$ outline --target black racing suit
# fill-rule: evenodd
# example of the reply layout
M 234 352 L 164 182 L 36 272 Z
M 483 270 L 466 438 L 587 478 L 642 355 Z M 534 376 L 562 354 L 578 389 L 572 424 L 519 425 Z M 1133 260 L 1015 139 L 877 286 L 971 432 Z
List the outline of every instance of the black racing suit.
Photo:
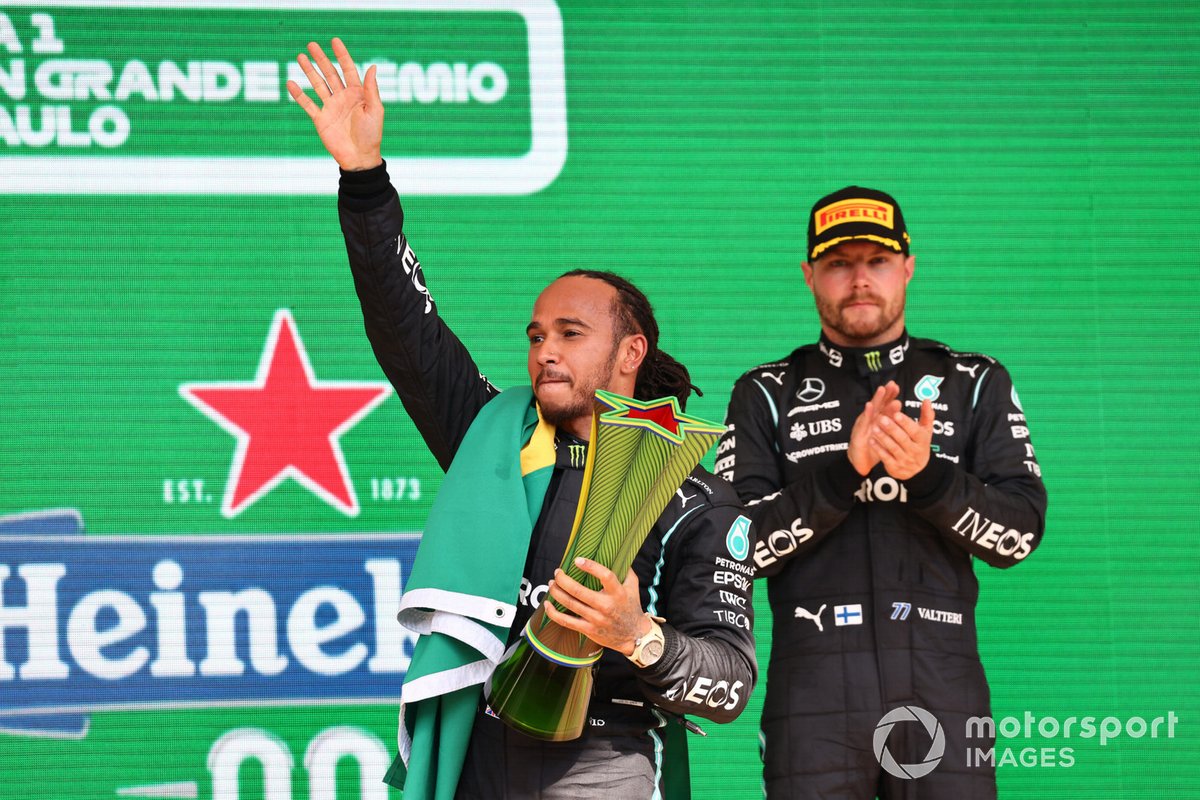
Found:
M 641 670 L 620 653 L 606 650 L 597 667 L 589 724 L 580 740 L 546 743 L 517 733 L 487 714 L 482 701 L 458 792 L 466 797 L 651 797 L 659 777 L 662 729 L 670 716 L 691 714 L 726 723 L 744 709 L 756 678 L 752 625 L 752 534 L 747 535 L 743 508 L 731 487 L 699 467 L 686 480 L 657 521 L 632 564 L 640 583 L 643 608 L 664 618 L 665 653 L 657 664 Z M 379 362 L 435 458 L 446 470 L 476 414 L 499 393 L 480 371 L 464 346 L 438 315 L 417 260 L 402 232 L 402 209 L 383 166 L 363 173 L 343 173 L 339 202 L 340 218 L 368 337 Z M 557 461 L 541 514 L 536 522 L 521 585 L 512 587 L 518 609 L 508 642 L 514 641 L 540 602 L 565 551 L 582 484 L 587 443 L 561 432 L 556 442 Z
M 743 374 L 734 388 L 714 471 L 734 484 L 755 525 L 757 574 L 766 578 L 773 621 L 773 640 L 763 715 L 765 788 L 771 797 L 941 797 L 954 799 L 995 796 L 994 769 L 966 765 L 966 747 L 991 748 L 991 740 L 965 738 L 968 717 L 990 715 L 989 690 L 977 650 L 974 613 L 978 594 L 973 558 L 1004 569 L 1021 562 L 1038 546 L 1044 527 L 1046 496 L 1022 408 L 1007 370 L 986 355 L 954 352 L 944 344 L 905 336 L 869 351 L 837 347 L 826 338 Z M 851 465 L 846 454 L 853 424 L 876 387 L 892 379 L 900 386 L 903 410 L 916 418 L 922 399 L 932 399 L 935 417 L 930 464 L 903 483 L 891 478 L 880 463 L 864 479 Z M 933 713 L 945 733 L 945 756 L 931 773 L 918 779 L 897 778 L 882 769 L 873 749 L 875 729 L 886 711 L 911 704 Z M 902 722 L 883 740 L 897 764 L 922 764 L 934 740 L 920 723 Z

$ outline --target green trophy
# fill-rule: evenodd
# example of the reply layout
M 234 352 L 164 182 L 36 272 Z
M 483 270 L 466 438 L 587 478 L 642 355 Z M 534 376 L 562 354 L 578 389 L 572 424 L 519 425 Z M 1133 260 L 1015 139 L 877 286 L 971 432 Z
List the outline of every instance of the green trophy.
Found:
M 600 581 L 576 567 L 573 560 L 581 556 L 605 565 L 623 582 L 648 533 L 680 485 L 724 431 L 725 426 L 682 414 L 675 397 L 642 402 L 604 391 L 597 391 L 581 496 L 561 569 L 580 583 L 599 591 Z M 586 637 L 552 622 L 540 606 L 486 684 L 487 703 L 498 717 L 513 728 L 535 738 L 554 741 L 574 739 L 582 734 L 592 689 L 592 669 L 604 649 Z

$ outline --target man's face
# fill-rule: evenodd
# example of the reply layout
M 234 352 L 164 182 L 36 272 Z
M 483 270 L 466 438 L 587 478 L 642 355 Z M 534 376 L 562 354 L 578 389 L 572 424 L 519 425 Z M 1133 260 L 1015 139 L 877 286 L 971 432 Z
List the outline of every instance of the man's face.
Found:
M 631 394 L 632 386 L 627 387 L 618 378 L 618 343 L 614 342 L 613 305 L 616 299 L 616 289 L 603 281 L 579 275 L 557 279 L 545 289 L 535 303 L 531 321 L 527 327 L 529 342 L 528 368 L 532 386 L 544 418 L 559 427 L 574 421 L 590 423 L 596 389 L 606 389 Z
M 916 258 L 902 255 L 867 240 L 854 240 L 834 246 L 814 262 L 802 264 L 806 282 L 812 291 L 823 328 L 830 339 L 837 344 L 853 347 L 869 347 L 890 341 L 898 337 L 904 328 L 904 311 L 907 285 L 913 274 Z

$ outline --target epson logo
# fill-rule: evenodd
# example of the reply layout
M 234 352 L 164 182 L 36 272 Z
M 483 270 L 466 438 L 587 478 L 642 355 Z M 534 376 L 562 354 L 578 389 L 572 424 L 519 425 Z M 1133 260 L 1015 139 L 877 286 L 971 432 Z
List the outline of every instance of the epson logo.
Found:
M 714 585 L 723 586 L 727 585 L 732 586 L 741 591 L 749 591 L 753 579 L 729 570 L 718 570 L 713 572 L 713 581 Z
M 16 715 L 28 715 L 23 728 L 37 730 L 36 715 L 77 714 L 106 709 L 219 706 L 233 703 L 296 704 L 333 700 L 346 702 L 391 701 L 408 665 L 414 639 L 394 618 L 419 537 L 412 535 L 359 535 L 276 537 L 228 537 L 7 535 L 20 525 L 0 524 L 0 713 L 7 728 Z

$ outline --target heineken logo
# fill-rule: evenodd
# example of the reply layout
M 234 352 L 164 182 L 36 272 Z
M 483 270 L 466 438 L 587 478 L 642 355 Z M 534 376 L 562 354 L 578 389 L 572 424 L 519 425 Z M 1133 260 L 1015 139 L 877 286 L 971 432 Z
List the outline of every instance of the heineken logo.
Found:
M 555 180 L 565 162 L 567 149 L 562 21 L 557 6 L 544 0 L 317 0 L 284 12 L 273 0 L 106 0 L 14 0 L 0 9 L 0 192 L 114 194 L 335 194 L 338 170 L 283 87 L 289 79 L 308 85 L 294 58 L 310 40 L 337 30 L 359 56 L 361 71 L 376 65 L 381 98 L 388 112 L 384 152 L 401 194 L 516 194 L 536 192 Z M 219 40 L 206 33 L 215 29 L 239 32 Z M 146 37 L 150 29 L 172 31 L 170 36 Z M 97 25 L 96 7 L 104 8 L 104 25 Z
M 67 510 L 0 518 L 0 730 L 38 735 L 85 736 L 90 712 L 112 710 L 187 708 L 239 705 L 310 705 L 316 703 L 392 703 L 408 666 L 413 640 L 395 623 L 394 614 L 417 547 L 417 535 L 351 534 L 332 536 L 83 536 L 81 515 Z

